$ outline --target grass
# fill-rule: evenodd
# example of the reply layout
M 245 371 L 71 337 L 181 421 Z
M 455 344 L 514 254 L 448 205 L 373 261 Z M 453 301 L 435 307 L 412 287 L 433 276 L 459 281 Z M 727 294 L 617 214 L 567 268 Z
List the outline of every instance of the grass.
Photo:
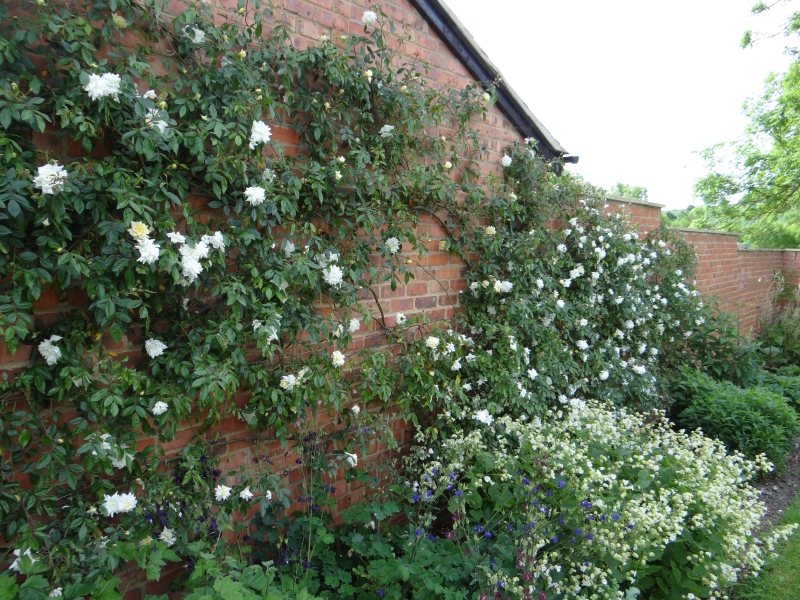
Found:
M 732 596 L 737 600 L 800 600 L 800 529 L 778 549 L 779 555 L 776 559 L 768 562 L 757 578 L 748 578 L 736 587 Z M 781 524 L 800 523 L 800 494 L 786 511 Z

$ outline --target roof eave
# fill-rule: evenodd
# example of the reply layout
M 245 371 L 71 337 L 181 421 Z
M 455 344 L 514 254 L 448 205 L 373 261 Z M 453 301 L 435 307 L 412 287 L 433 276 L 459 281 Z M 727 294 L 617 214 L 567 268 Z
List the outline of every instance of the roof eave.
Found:
M 539 151 L 548 159 L 560 158 L 569 163 L 578 163 L 578 156 L 568 156 L 568 153 L 536 117 L 513 89 L 509 86 L 499 70 L 490 60 L 458 18 L 443 0 L 411 0 L 418 10 L 454 53 L 477 81 L 488 84 L 499 79 L 503 82 L 497 89 L 497 105 L 504 114 L 523 137 L 537 139 Z

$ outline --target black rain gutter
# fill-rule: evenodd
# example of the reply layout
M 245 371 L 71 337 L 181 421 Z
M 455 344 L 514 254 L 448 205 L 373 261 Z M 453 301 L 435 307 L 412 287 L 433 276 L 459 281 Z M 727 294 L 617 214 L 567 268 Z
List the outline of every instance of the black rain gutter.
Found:
M 579 157 L 570 155 L 535 116 L 512 88 L 508 86 L 502 75 L 460 21 L 443 0 L 411 0 L 420 13 L 454 53 L 463 63 L 474 78 L 479 82 L 490 83 L 499 78 L 503 81 L 497 88 L 497 104 L 500 109 L 522 135 L 526 138 L 532 138 L 538 141 L 538 150 L 548 159 L 560 158 L 566 163 L 578 164 Z

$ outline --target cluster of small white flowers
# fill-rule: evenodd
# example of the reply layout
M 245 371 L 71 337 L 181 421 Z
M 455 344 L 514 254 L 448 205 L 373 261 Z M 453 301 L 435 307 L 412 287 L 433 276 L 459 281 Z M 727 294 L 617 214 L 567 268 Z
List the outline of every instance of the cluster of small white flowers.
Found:
M 219 231 L 215 231 L 213 235 L 203 235 L 200 240 L 192 246 L 183 235 L 177 232 L 173 232 L 166 234 L 170 241 L 179 246 L 178 250 L 181 257 L 181 273 L 182 277 L 180 281 L 182 285 L 187 286 L 196 280 L 199 275 L 203 272 L 203 266 L 200 261 L 208 258 L 211 248 L 225 252 L 226 246 L 223 234 Z
M 158 260 L 160 251 L 160 246 L 153 241 L 149 236 L 151 229 L 144 223 L 136 221 L 132 221 L 128 230 L 128 232 L 136 242 L 136 247 L 140 255 L 137 261 L 146 264 L 151 264 Z

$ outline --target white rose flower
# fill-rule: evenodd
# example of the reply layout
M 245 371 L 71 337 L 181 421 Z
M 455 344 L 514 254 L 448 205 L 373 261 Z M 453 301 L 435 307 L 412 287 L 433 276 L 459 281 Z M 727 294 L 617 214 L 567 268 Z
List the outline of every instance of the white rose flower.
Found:
M 63 594 L 63 588 L 59 587 L 55 587 L 57 588 L 52 589 L 50 593 L 49 592 L 49 597 L 53 598 L 57 597 L 61 597 Z
M 439 345 L 440 341 L 438 337 L 430 336 L 426 339 L 425 343 L 428 348 L 432 349 L 436 349 Z
M 44 359 L 48 366 L 54 365 L 61 358 L 62 354 L 60 348 L 54 344 L 63 338 L 57 335 L 52 335 L 49 339 L 42 341 L 38 346 L 38 350 L 40 354 Z
M 460 362 L 460 359 L 457 359 L 453 364 L 451 367 L 451 370 L 454 371 L 458 371 L 460 370 L 462 366 Z
M 512 159 L 509 155 L 504 155 L 501 161 L 502 166 L 505 168 L 509 167 L 512 163 Z
M 345 357 L 343 353 L 337 350 L 332 353 L 331 357 L 331 361 L 334 367 L 342 367 L 345 363 Z
M 342 283 L 343 279 L 343 270 L 336 265 L 330 265 L 325 269 L 323 271 L 323 278 L 325 282 L 334 287 L 340 287 Z
M 239 494 L 240 499 L 247 501 L 250 501 L 254 496 L 253 492 L 250 490 L 249 486 L 242 490 Z
M 400 243 L 397 237 L 392 237 L 387 239 L 385 243 L 385 247 L 389 250 L 391 254 L 396 254 L 400 249 Z
M 532 380 L 534 380 L 537 378 L 538 374 L 537 370 L 534 368 L 530 368 L 527 372 L 528 377 Z
M 102 75 L 90 74 L 88 83 L 84 88 L 92 101 L 96 101 L 105 97 L 113 97 L 113 99 L 118 101 L 118 95 L 120 91 L 121 79 L 119 75 L 111 73 L 107 73 Z
M 185 244 L 186 239 L 181 233 L 177 232 L 171 232 L 166 234 L 168 238 L 172 243 L 179 244 Z
M 255 206 L 262 204 L 266 199 L 266 191 L 264 188 L 257 186 L 253 186 L 246 188 L 244 194 L 245 200 L 252 205 Z
M 160 252 L 160 246 L 154 242 L 151 238 L 145 238 L 137 243 L 136 248 L 139 252 L 140 256 L 136 261 L 145 264 L 152 264 L 158 260 Z
M 393 134 L 394 126 L 386 124 L 379 130 L 379 134 L 380 134 L 382 138 L 387 138 L 392 136 Z
M 167 546 L 170 547 L 175 544 L 176 540 L 175 531 L 167 527 L 165 527 L 159 537 L 160 540 L 166 542 Z
M 231 488 L 220 483 L 215 489 L 215 497 L 217 501 L 221 502 L 225 500 L 230 496 L 231 492 Z
M 351 412 L 356 415 L 359 414 L 361 409 L 360 408 L 358 404 L 352 405 Z
M 198 28 L 186 26 L 183 31 L 183 35 L 187 37 L 192 43 L 197 44 L 201 44 L 205 41 L 206 33 Z
M 486 409 L 482 409 L 477 412 L 473 417 L 475 419 L 487 425 L 491 425 L 493 423 L 494 419 L 490 413 Z
M 604 381 L 608 379 L 609 377 L 609 371 L 607 370 L 602 370 L 599 374 L 598 376 L 600 380 Z
M 155 402 L 152 412 L 155 416 L 159 416 L 165 413 L 169 408 L 168 404 L 162 401 Z
M 491 236 L 496 234 L 496 228 L 493 226 L 486 226 L 484 231 L 486 235 Z
M 134 239 L 140 242 L 147 238 L 151 230 L 146 224 L 141 222 L 135 221 L 131 221 L 129 229 L 127 231 Z
M 357 318 L 352 318 L 349 323 L 348 329 L 351 334 L 356 333 L 361 327 L 361 323 L 359 319 Z
M 362 20 L 361 21 L 364 26 L 370 26 L 374 24 L 377 20 L 377 14 L 373 11 L 365 11 L 362 16 Z
M 575 345 L 581 350 L 585 350 L 589 348 L 588 343 L 584 340 L 578 340 Z
M 284 245 L 283 248 L 285 255 L 287 259 L 291 257 L 294 252 L 296 248 L 294 244 L 290 241 L 286 240 Z
M 112 495 L 105 495 L 103 502 L 103 506 L 106 510 L 107 516 L 112 517 L 118 513 L 126 513 L 134 510 L 137 504 L 137 498 L 131 493 L 122 493 L 116 492 Z
M 355 454 L 345 452 L 344 457 L 346 461 L 350 467 L 356 467 L 358 463 L 358 456 Z
M 158 340 L 154 339 L 149 339 L 144 343 L 145 350 L 151 358 L 155 358 L 162 355 L 167 347 L 164 343 Z
M 262 143 L 267 144 L 271 139 L 271 128 L 265 122 L 258 120 L 260 121 L 254 121 L 252 125 L 250 141 L 249 145 L 250 149 L 254 149 L 258 144 Z
M 406 322 L 407 318 L 406 316 L 401 313 L 397 313 L 396 316 L 396 324 L 398 325 L 402 325 Z
M 37 175 L 33 180 L 34 187 L 39 188 L 43 194 L 55 194 L 61 189 L 64 183 L 68 179 L 68 174 L 64 167 L 58 164 L 46 164 L 37 168 Z
M 292 391 L 295 386 L 298 382 L 297 378 L 291 374 L 287 374 L 282 377 L 279 385 L 283 389 L 287 391 Z

